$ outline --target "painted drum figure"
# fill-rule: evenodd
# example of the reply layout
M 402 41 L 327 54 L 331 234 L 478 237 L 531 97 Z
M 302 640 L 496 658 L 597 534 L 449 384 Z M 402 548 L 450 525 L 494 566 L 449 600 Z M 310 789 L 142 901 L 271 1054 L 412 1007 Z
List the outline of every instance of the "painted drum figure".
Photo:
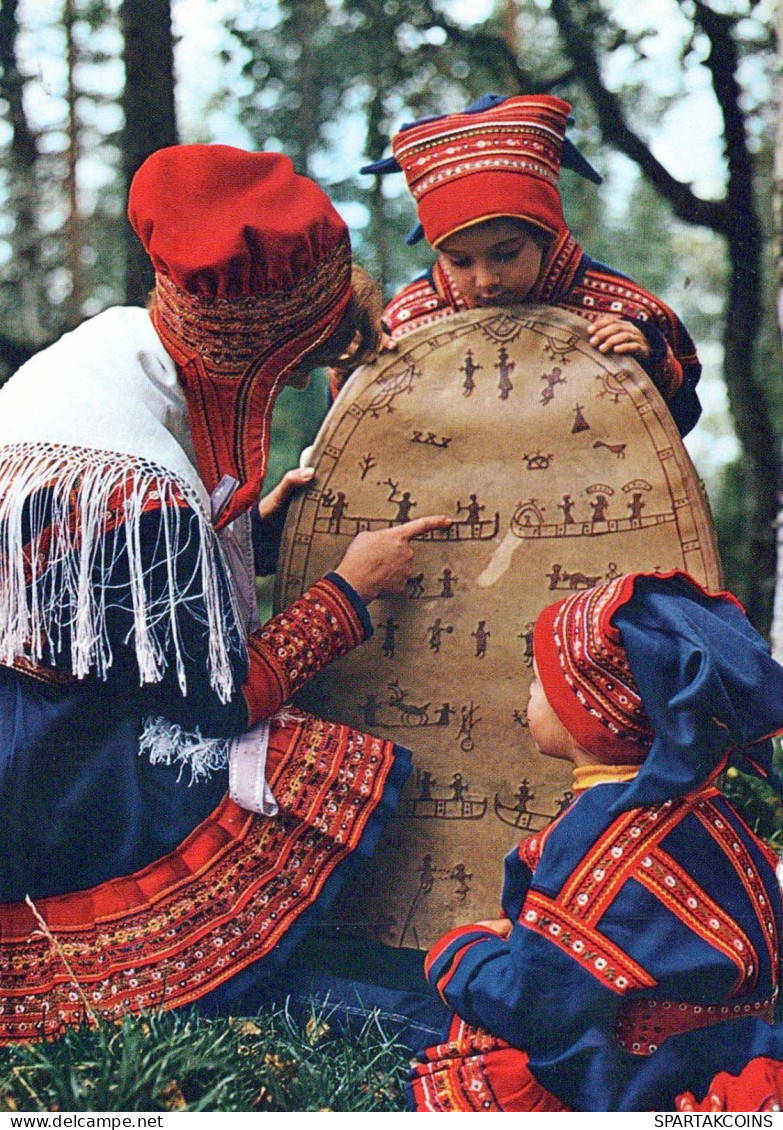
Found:
M 783 782 L 773 769 L 770 735 L 783 731 L 783 671 L 730 593 L 709 593 L 683 572 L 631 575 L 567 597 L 546 608 L 537 619 L 534 640 L 535 675 L 528 706 L 529 727 L 542 754 L 572 762 L 574 801 L 548 828 L 529 837 L 506 857 L 501 918 L 453 929 L 432 946 L 427 961 L 428 978 L 454 1013 L 443 1043 L 427 1049 L 411 1073 L 410 1096 L 418 1111 L 780 1110 L 783 1097 L 783 1025 L 772 1022 L 779 983 L 779 945 L 783 914 L 775 853 L 751 831 L 717 786 L 718 774 L 730 764 L 763 776 L 782 792 Z
M 403 288 L 387 307 L 384 319 L 394 340 L 467 308 L 534 302 L 570 310 L 591 322 L 589 340 L 599 351 L 631 356 L 641 365 L 666 400 L 682 436 L 692 429 L 701 411 L 695 389 L 701 369 L 691 337 L 675 313 L 657 297 L 616 270 L 599 263 L 584 252 L 568 229 L 557 184 L 562 164 L 599 183 L 601 179 L 565 136 L 571 105 L 551 95 L 484 96 L 465 111 L 407 124 L 392 139 L 393 156 L 364 167 L 361 172 L 381 174 L 402 170 L 416 203 L 419 222 L 407 238 L 411 244 L 424 237 L 439 254 L 432 269 Z
M 344 882 L 355 861 L 371 852 L 410 766 L 407 751 L 366 734 L 289 709 L 286 702 L 315 672 L 356 646 L 372 631 L 365 603 L 383 591 L 401 591 L 408 577 L 413 535 L 448 521 L 432 517 L 355 539 L 336 569 L 263 627 L 259 624 L 253 592 L 254 553 L 264 548 L 257 507 L 267 464 L 271 411 L 280 388 L 352 348 L 358 363 L 377 347 L 366 280 L 357 285 L 346 226 L 321 190 L 278 154 L 252 154 L 224 146 L 180 146 L 155 152 L 136 174 L 130 194 L 130 219 L 156 268 L 152 309 L 110 308 L 32 359 L 0 391 L 0 783 L 4 828 L 0 849 L 0 1042 L 48 1037 L 79 1021 L 199 1002 L 215 1009 L 280 964 Z

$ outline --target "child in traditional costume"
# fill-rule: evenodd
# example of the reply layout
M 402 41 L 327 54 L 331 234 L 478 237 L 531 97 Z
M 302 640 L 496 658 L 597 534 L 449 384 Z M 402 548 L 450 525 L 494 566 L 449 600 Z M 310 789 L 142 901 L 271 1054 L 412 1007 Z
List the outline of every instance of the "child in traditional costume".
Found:
M 389 742 L 282 707 L 319 670 L 361 643 L 372 631 L 365 603 L 383 590 L 401 591 L 409 572 L 411 536 L 449 521 L 429 518 L 354 540 L 339 567 L 263 627 L 254 604 L 252 523 L 267 465 L 270 414 L 279 389 L 352 346 L 357 360 L 378 345 L 372 333 L 355 335 L 365 315 L 352 289 L 351 251 L 346 226 L 321 190 L 278 154 L 250 154 L 226 146 L 179 146 L 157 152 L 138 171 L 130 195 L 130 218 L 156 269 L 152 309 L 113 308 L 93 318 L 27 363 L 0 391 L 0 790 L 3 816 L 0 861 L 0 1042 L 51 1037 L 72 1023 L 199 1002 L 214 1010 L 280 963 L 334 896 L 357 860 L 372 851 L 409 769 L 409 754 Z
M 419 222 L 407 238 L 410 244 L 424 237 L 439 254 L 434 268 L 402 289 L 386 308 L 385 320 L 393 340 L 468 308 L 530 302 L 546 304 L 577 313 L 591 323 L 589 341 L 600 351 L 631 355 L 644 368 L 666 401 L 682 435 L 688 434 L 701 410 L 695 389 L 701 370 L 693 342 L 677 315 L 660 299 L 619 272 L 590 258 L 577 244 L 564 219 L 558 185 L 561 163 L 600 183 L 600 178 L 565 137 L 570 104 L 549 94 L 507 97 L 487 94 L 465 111 L 407 124 L 392 139 L 393 156 L 363 168 L 362 172 L 380 174 L 402 170 L 417 206 Z
M 717 786 L 715 777 L 732 762 L 783 785 L 772 768 L 770 735 L 783 730 L 783 672 L 730 594 L 710 594 L 684 573 L 629 575 L 567 597 L 542 611 L 534 632 L 535 675 L 528 707 L 529 726 L 542 754 L 573 762 L 575 801 L 547 829 L 528 837 L 506 860 L 501 919 L 454 929 L 432 946 L 426 963 L 430 981 L 455 1014 L 444 1042 L 427 1050 L 411 1074 L 413 1108 L 423 1111 L 779 1110 L 783 1091 L 783 1025 L 772 1023 L 778 985 L 783 906 L 776 876 L 777 857 L 748 827 Z

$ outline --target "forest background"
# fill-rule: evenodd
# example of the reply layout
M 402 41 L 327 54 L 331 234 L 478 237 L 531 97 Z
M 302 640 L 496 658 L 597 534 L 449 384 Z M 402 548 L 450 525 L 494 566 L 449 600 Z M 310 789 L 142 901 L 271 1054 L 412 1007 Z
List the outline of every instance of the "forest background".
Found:
M 686 442 L 710 495 L 728 585 L 745 603 L 755 624 L 783 644 L 783 584 L 775 607 L 777 514 L 783 425 L 783 375 L 775 299 L 783 292 L 783 116 L 779 113 L 781 78 L 774 0 L 0 0 L 0 384 L 28 357 L 89 316 L 115 303 L 143 304 L 152 281 L 149 264 L 124 215 L 130 178 L 150 151 L 179 142 L 218 142 L 283 151 L 328 191 L 351 228 L 356 258 L 381 281 L 387 297 L 429 262 L 432 253 L 403 243 L 415 213 L 401 177 L 359 176 L 359 166 L 388 152 L 389 137 L 406 120 L 460 109 L 484 92 L 554 92 L 575 105 L 571 138 L 606 178 L 600 189 L 564 171 L 561 183 L 569 225 L 585 248 L 667 299 L 691 330 L 704 364 L 702 421 Z M 170 1014 L 71 1034 L 52 1045 L 12 1049 L 0 1057 L 0 1110 L 400 1110 L 406 1058 L 380 1030 L 369 1029 L 355 1040 L 337 1039 L 322 1016 L 299 1028 L 284 1014 L 219 1024 Z M 327 408 L 324 374 L 304 394 L 285 389 L 276 411 L 270 486 L 310 442 Z M 773 842 L 781 842 L 781 804 L 757 783 L 735 778 L 725 784 L 758 831 Z
M 350 225 L 357 260 L 381 280 L 387 297 L 432 259 L 427 247 L 407 248 L 403 238 L 415 214 L 401 177 L 360 177 L 360 165 L 387 152 L 390 135 L 407 119 L 460 109 L 483 92 L 553 92 L 575 105 L 571 138 L 605 176 L 600 189 L 564 171 L 561 183 L 569 225 L 585 248 L 667 299 L 690 328 L 705 366 L 703 420 L 687 444 L 710 495 L 727 579 L 762 632 L 771 628 L 776 569 L 776 527 L 783 407 L 780 336 L 775 321 L 776 244 L 772 203 L 777 59 L 774 0 L 332 0 L 1 0 L 0 28 L 0 382 L 32 353 L 95 312 L 113 304 L 143 303 L 152 280 L 148 261 L 125 219 L 126 188 L 139 163 L 155 148 L 178 142 L 221 142 L 284 151 L 327 190 Z M 277 409 L 271 482 L 296 460 L 326 411 L 322 379 L 304 396 L 287 390 Z

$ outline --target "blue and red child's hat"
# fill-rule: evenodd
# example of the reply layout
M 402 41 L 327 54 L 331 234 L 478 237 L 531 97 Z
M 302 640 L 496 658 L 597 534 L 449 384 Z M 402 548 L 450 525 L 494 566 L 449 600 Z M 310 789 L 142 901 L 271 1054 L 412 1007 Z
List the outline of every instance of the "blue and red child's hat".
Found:
M 732 763 L 765 778 L 781 792 L 783 783 L 773 766 L 771 736 L 783 732 L 783 668 L 771 657 L 768 644 L 750 624 L 740 603 L 728 592 L 711 593 L 684 572 L 634 573 L 568 596 L 543 610 L 534 631 L 534 654 L 540 679 L 552 709 L 580 746 L 598 762 L 620 764 L 642 763 L 638 774 L 625 790 L 617 807 L 623 810 L 654 804 L 691 792 Z

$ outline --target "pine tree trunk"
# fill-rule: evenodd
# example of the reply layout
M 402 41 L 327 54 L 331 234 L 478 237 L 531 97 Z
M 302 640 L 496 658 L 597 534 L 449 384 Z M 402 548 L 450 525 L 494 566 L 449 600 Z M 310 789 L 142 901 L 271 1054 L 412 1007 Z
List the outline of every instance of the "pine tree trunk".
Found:
M 0 94 L 8 106 L 5 117 L 13 132 L 9 148 L 7 208 L 13 220 L 12 261 L 19 266 L 12 276 L 18 291 L 19 330 L 15 331 L 23 340 L 22 344 L 9 341 L 3 336 L 0 340 L 0 364 L 11 371 L 29 355 L 24 346 L 37 347 L 44 341 L 46 334 L 42 323 L 40 302 L 42 290 L 40 256 L 40 234 L 37 220 L 38 190 L 36 171 L 38 155 L 35 135 L 26 117 L 23 102 L 24 81 L 17 65 L 16 44 L 18 29 L 18 0 L 3 0 L 0 9 Z
M 140 164 L 155 150 L 178 143 L 175 104 L 175 92 L 171 0 L 123 0 L 120 16 L 124 40 L 125 86 L 122 102 L 125 119 L 122 144 L 123 152 L 123 170 L 127 189 Z M 129 303 L 143 305 L 153 282 L 153 272 L 148 258 L 129 224 L 126 230 L 126 266 L 125 281 L 126 299 Z

